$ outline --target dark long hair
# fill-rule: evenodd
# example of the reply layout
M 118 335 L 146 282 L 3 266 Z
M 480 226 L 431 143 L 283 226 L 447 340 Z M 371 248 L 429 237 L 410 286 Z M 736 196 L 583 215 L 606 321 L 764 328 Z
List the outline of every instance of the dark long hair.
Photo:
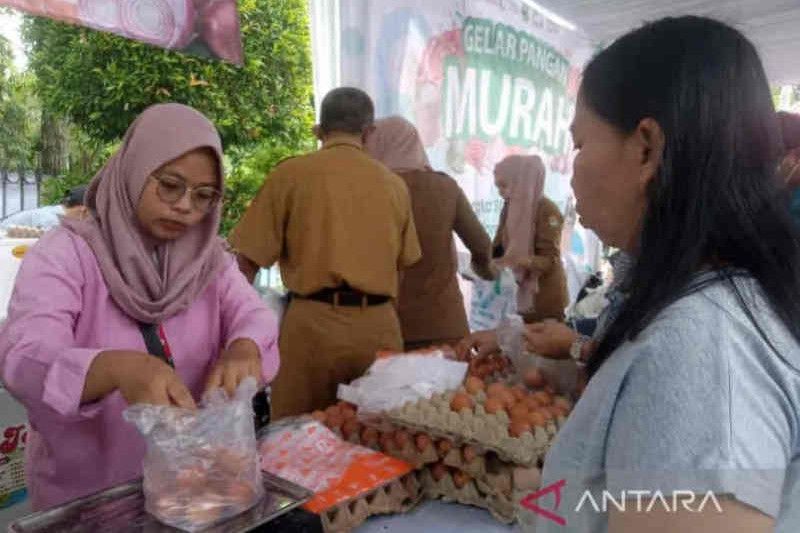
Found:
M 740 304 L 766 339 L 752 312 L 752 299 L 743 298 L 727 267 L 746 271 L 758 281 L 775 313 L 800 343 L 800 242 L 782 198 L 776 174 L 781 138 L 767 80 L 755 47 L 738 31 L 715 20 L 697 17 L 664 18 L 625 35 L 595 56 L 586 68 L 581 88 L 582 98 L 594 112 L 623 133 L 631 133 L 644 117 L 658 121 L 666 140 L 660 168 L 648 188 L 636 262 L 626 281 L 628 296 L 588 364 L 589 375 L 593 374 L 619 345 L 640 333 L 665 307 L 687 293 L 696 274 L 703 268 L 725 266 L 722 277 L 736 293 Z

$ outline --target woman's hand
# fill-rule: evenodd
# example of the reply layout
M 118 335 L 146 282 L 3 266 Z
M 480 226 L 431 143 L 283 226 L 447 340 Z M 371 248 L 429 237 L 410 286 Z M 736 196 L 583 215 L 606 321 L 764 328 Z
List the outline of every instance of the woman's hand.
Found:
M 224 388 L 229 396 L 233 396 L 239 384 L 247 377 L 254 377 L 261 385 L 261 362 L 260 351 L 256 343 L 249 339 L 237 339 L 230 345 L 228 349 L 222 352 L 210 374 L 205 387 L 206 391 L 216 388 Z
M 160 358 L 142 352 L 118 350 L 102 352 L 96 356 L 88 372 L 81 401 L 86 403 L 100 399 L 117 389 L 129 405 L 139 404 L 170 405 L 188 409 L 195 409 L 196 405 L 191 393 L 172 368 Z
M 572 345 L 578 337 L 577 333 L 563 323 L 552 321 L 545 321 L 526 325 L 524 335 L 527 351 L 534 353 L 547 358 L 556 359 L 566 359 L 570 356 L 569 352 Z
M 495 329 L 475 332 L 462 339 L 456 347 L 455 350 L 459 360 L 465 360 L 469 359 L 473 350 L 476 351 L 478 356 L 483 356 L 501 351 L 500 350 Z

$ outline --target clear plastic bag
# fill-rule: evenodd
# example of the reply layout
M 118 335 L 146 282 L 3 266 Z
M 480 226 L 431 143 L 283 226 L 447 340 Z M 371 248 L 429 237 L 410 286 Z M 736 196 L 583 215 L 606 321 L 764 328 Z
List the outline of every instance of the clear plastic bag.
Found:
M 124 414 L 125 419 L 137 426 L 147 443 L 144 465 L 143 486 L 147 511 L 166 524 L 188 531 L 198 531 L 243 512 L 257 503 L 264 494 L 253 423 L 252 398 L 258 388 L 255 379 L 247 378 L 240 385 L 234 397 L 229 399 L 222 389 L 213 390 L 204 398 L 200 409 L 193 411 L 173 407 L 140 404 L 129 407 Z
M 524 336 L 525 324 L 520 316 L 516 315 L 507 317 L 503 320 L 496 330 L 498 342 L 501 350 L 511 361 L 518 376 L 524 376 L 527 370 L 531 368 L 538 368 L 545 380 L 555 388 L 559 394 L 572 395 L 576 387 L 578 376 L 578 368 L 571 359 L 561 360 L 546 358 L 534 353 L 528 352 L 524 343 Z
M 446 359 L 444 351 L 438 350 L 426 354 L 414 353 L 400 354 L 376 360 L 365 375 L 348 385 L 339 385 L 337 394 L 338 398 L 358 406 L 359 416 L 365 415 L 369 416 L 399 407 L 408 402 L 414 402 L 422 398 L 429 398 L 434 394 L 457 388 L 464 380 L 468 367 L 467 363 Z
M 513 273 L 505 267 L 495 281 L 487 281 L 479 279 L 473 279 L 473 285 L 469 321 L 470 331 L 476 331 L 495 329 L 507 317 L 517 315 L 517 283 Z

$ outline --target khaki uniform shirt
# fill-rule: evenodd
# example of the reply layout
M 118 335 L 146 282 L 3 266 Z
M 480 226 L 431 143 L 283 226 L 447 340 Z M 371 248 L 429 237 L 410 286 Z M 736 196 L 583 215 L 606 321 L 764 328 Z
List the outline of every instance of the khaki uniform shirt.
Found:
M 421 261 L 403 273 L 398 309 L 405 342 L 438 341 L 460 339 L 469 333 L 463 299 L 457 280 L 457 260 L 453 232 L 458 235 L 471 254 L 475 271 L 486 278 L 490 278 L 491 240 L 475 214 L 469 202 L 455 180 L 445 174 L 432 171 L 414 171 L 400 174 L 408 186 L 410 192 L 415 222 L 423 253 Z
M 396 297 L 398 292 L 398 271 L 420 260 L 421 252 L 412 215 L 408 190 L 403 180 L 363 152 L 360 145 L 348 139 L 331 137 L 319 151 L 283 161 L 271 173 L 229 239 L 235 250 L 264 268 L 279 262 L 284 285 L 291 291 L 305 296 L 326 288 L 335 288 L 344 284 L 366 293 Z
M 524 315 L 525 322 L 533 322 L 551 318 L 562 321 L 564 317 L 564 311 L 568 303 L 566 276 L 561 259 L 560 240 L 563 227 L 563 217 L 556 204 L 544 196 L 540 201 L 537 208 L 534 244 L 534 254 L 530 259 L 531 263 L 540 273 L 539 282 L 539 289 L 535 298 L 534 312 Z M 502 233 L 505 229 L 506 217 L 506 207 L 501 214 L 500 224 L 493 243 L 496 256 L 503 255 L 496 250 L 502 247 Z

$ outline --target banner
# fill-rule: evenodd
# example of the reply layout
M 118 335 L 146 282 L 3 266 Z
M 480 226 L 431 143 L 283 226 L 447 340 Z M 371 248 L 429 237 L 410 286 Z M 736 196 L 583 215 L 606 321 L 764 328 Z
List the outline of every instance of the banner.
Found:
M 568 23 L 518 0 L 345 0 L 339 2 L 311 1 L 317 101 L 333 86 L 348 85 L 363 88 L 374 98 L 378 116 L 401 114 L 418 127 L 433 167 L 456 178 L 491 237 L 495 233 L 503 203 L 494 186 L 493 167 L 498 162 L 510 154 L 538 154 L 548 169 L 545 192 L 565 214 L 564 257 L 570 280 L 570 292 L 574 296 L 587 273 L 599 267 L 600 245 L 596 237 L 576 223 L 570 185 L 573 147 L 569 129 L 573 117 L 580 72 L 593 50 L 584 34 L 571 27 Z M 330 63 L 338 59 L 339 70 L 331 72 Z
M 157 46 L 220 59 L 239 64 L 243 61 L 238 9 L 235 0 L 0 0 L 0 5 L 6 5 L 33 14 L 113 33 Z

